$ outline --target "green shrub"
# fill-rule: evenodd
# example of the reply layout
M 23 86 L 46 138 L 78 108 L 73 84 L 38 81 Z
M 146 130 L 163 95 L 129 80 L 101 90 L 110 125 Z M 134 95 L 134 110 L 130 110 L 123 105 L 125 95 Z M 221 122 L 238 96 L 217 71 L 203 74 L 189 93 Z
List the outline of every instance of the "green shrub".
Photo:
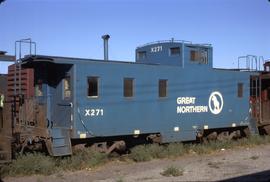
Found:
M 168 168 L 164 169 L 164 171 L 160 174 L 167 177 L 171 176 L 175 177 L 184 175 L 183 174 L 184 170 L 182 169 L 177 168 L 173 166 L 169 166 Z
M 169 144 L 166 148 L 168 158 L 169 157 L 176 157 L 184 155 L 186 152 L 187 154 L 187 148 L 181 143 L 173 143 Z
M 91 168 L 106 162 L 107 160 L 107 154 L 103 153 L 101 153 L 90 148 L 86 148 L 84 149 L 75 151 L 73 155 L 65 158 L 59 159 L 57 164 L 58 166 L 58 168 L 65 170 L 78 170 L 87 168 Z
M 55 162 L 53 158 L 52 157 L 46 156 L 40 153 L 29 153 L 25 155 L 19 155 L 16 160 L 12 161 L 13 162 L 9 165 L 4 167 L 5 173 L 8 175 L 14 176 L 15 175 L 29 175 L 38 174 L 49 175 L 55 172 L 56 171 Z
M 165 158 L 167 155 L 166 146 L 158 145 L 160 144 L 154 144 L 150 145 L 146 145 L 146 150 L 149 154 L 150 152 L 151 158 L 155 159 L 158 158 Z
M 148 161 L 152 159 L 150 158 L 152 158 L 150 153 L 146 150 L 146 146 L 144 145 L 138 145 L 140 146 L 135 146 L 135 147 L 131 149 L 131 154 L 129 156 L 131 159 L 137 162 Z
M 252 136 L 248 138 L 247 137 L 248 143 L 248 144 L 253 145 L 259 145 L 267 143 L 266 138 L 265 136 L 255 135 Z
M 170 143 L 172 144 L 165 145 L 151 144 L 147 145 L 143 145 L 137 146 L 132 149 L 131 148 L 131 153 L 129 156 L 131 159 L 137 162 L 146 161 L 148 161 L 152 159 L 159 159 L 169 157 L 176 157 L 181 156 L 186 153 L 187 153 L 187 150 L 185 146 L 181 143 Z
M 12 176 L 17 175 L 26 175 L 39 174 L 48 175 L 59 171 L 60 170 L 77 170 L 95 167 L 104 163 L 109 159 L 107 154 L 101 153 L 90 148 L 84 148 L 84 149 L 75 151 L 73 155 L 66 157 L 59 157 L 55 158 L 44 155 L 40 153 L 32 153 L 23 155 L 19 155 L 16 160 L 13 160 L 11 164 L 5 166 L 0 169 L 0 176 L 4 176 L 8 175 Z M 262 136 L 256 135 L 234 141 L 212 141 L 206 144 L 193 144 L 171 143 L 167 145 L 160 145 L 156 144 L 142 145 L 137 146 L 131 149 L 131 153 L 127 157 L 127 158 L 137 162 L 148 161 L 152 159 L 156 159 L 170 157 L 176 157 L 184 155 L 189 153 L 202 154 L 206 154 L 217 151 L 223 149 L 229 149 L 235 147 L 243 147 L 252 146 L 270 143 L 270 136 Z M 127 159 L 120 155 L 120 159 Z M 252 157 L 251 159 L 256 160 L 256 157 Z M 168 168 L 169 172 L 174 170 Z M 112 160 L 116 158 L 115 155 L 111 160 Z

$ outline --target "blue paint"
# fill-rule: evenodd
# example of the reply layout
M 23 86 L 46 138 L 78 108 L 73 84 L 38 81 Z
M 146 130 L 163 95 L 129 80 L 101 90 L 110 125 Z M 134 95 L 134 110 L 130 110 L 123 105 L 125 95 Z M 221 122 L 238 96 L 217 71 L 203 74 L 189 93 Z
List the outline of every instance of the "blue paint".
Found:
M 213 69 L 212 47 L 209 45 L 203 45 L 180 42 L 167 42 L 163 43 L 157 43 L 140 47 L 136 49 L 136 56 L 141 51 L 146 51 L 146 59 L 141 59 L 137 56 L 136 63 L 126 62 L 107 61 L 87 59 L 41 56 L 34 57 L 34 62 L 25 58 L 24 63 L 30 62 L 34 64 L 42 62 L 47 63 L 49 58 L 51 61 L 51 69 L 57 67 L 54 72 L 50 70 L 50 74 L 55 74 L 55 81 L 50 83 L 52 99 L 47 104 L 51 105 L 52 114 L 51 118 L 58 127 L 72 128 L 71 139 L 80 138 L 80 134 L 84 134 L 88 137 L 116 136 L 133 135 L 136 130 L 140 130 L 140 134 L 155 133 L 161 133 L 162 137 L 162 142 L 167 142 L 193 140 L 196 138 L 196 131 L 203 129 L 206 125 L 209 128 L 218 128 L 231 127 L 232 124 L 249 126 L 249 80 L 251 73 L 229 70 L 223 70 Z M 222 111 L 218 114 L 211 113 L 209 103 L 210 94 L 217 91 L 221 93 L 224 101 Z M 99 82 L 98 86 L 99 96 L 94 98 L 87 97 L 88 87 L 87 78 L 92 76 L 98 77 Z M 67 101 L 63 100 L 62 94 L 63 90 L 62 80 L 67 73 L 71 76 L 72 84 L 72 97 Z M 123 95 L 123 78 L 134 78 L 134 96 L 126 99 Z M 201 49 L 207 51 L 207 60 L 206 64 L 196 61 L 192 61 L 190 50 Z M 177 113 L 177 106 L 181 107 L 196 106 L 202 106 L 207 108 L 207 112 Z M 168 83 L 166 98 L 159 98 L 158 85 L 159 79 L 166 79 Z M 177 103 L 177 97 L 195 98 L 194 103 L 182 104 Z M 237 97 L 237 87 L 238 83 L 243 83 L 244 90 L 242 99 Z M 174 47 L 180 47 L 180 55 L 171 56 L 169 50 Z M 59 103 L 66 104 L 69 102 L 73 103 L 71 107 L 62 107 L 59 110 Z M 151 52 L 153 47 L 158 47 L 163 46 L 157 50 Z M 89 114 L 91 110 L 95 110 L 93 117 Z M 212 100 L 210 101 L 211 108 L 213 106 Z M 178 127 L 180 131 L 173 131 Z M 71 113 L 73 116 L 73 121 L 71 121 Z M 221 103 L 220 97 L 218 100 L 219 104 Z M 99 114 L 96 114 L 98 109 Z

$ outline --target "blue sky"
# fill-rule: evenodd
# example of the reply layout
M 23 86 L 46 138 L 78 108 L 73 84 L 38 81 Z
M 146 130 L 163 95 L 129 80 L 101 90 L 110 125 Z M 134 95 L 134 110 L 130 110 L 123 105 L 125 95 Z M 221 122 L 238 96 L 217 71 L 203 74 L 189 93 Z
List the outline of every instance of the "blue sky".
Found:
M 37 44 L 37 54 L 103 59 L 103 43 L 101 37 L 104 34 L 110 34 L 111 38 L 109 44 L 109 58 L 113 60 L 134 61 L 135 57 L 135 48 L 145 43 L 160 40 L 167 40 L 173 38 L 183 40 L 188 40 L 194 43 L 212 43 L 214 50 L 214 67 L 220 67 L 231 68 L 237 66 L 237 60 L 238 56 L 250 54 L 262 56 L 266 59 L 270 57 L 270 2 L 267 0 L 7 0 L 0 5 L 0 16 L 1 20 L 0 35 L 0 50 L 5 50 L 10 54 L 14 54 L 14 41 L 24 38 L 32 38 Z M 0 62 L 0 73 L 6 71 L 6 65 Z

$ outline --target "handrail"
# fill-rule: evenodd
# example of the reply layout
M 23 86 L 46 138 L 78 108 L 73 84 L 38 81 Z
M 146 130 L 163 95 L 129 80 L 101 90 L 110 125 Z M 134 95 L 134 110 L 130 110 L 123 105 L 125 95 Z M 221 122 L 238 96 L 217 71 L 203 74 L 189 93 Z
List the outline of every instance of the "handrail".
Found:
M 245 56 L 239 56 L 238 59 L 238 69 L 242 69 L 244 68 L 239 68 L 241 67 L 240 65 L 240 61 L 243 60 L 244 60 L 246 65 L 245 65 L 244 69 L 250 70 L 260 71 L 263 68 L 261 64 L 264 64 L 265 62 L 264 58 L 262 57 L 264 56 L 260 56 L 252 55 L 249 54 Z
M 22 45 L 28 44 L 29 46 L 29 54 L 32 55 L 32 49 L 34 46 L 34 55 L 36 55 L 36 42 L 33 42 L 31 38 L 25 38 L 27 39 L 23 39 L 15 41 L 15 49 L 14 72 L 14 104 L 16 107 L 16 97 L 19 96 L 19 100 L 23 99 L 22 90 L 21 79 L 21 69 L 22 51 Z M 14 126 L 16 122 L 17 118 L 16 112 L 14 112 L 13 115 L 13 121 L 12 126 Z M 18 90 L 18 94 L 17 91 L 17 81 L 19 86 Z M 20 111 L 18 117 L 20 121 Z M 18 82 L 17 80 L 17 72 L 18 73 Z M 21 105 L 18 106 L 21 107 Z
M 190 41 L 182 40 L 174 40 L 173 38 L 170 40 L 163 40 L 151 42 L 138 46 L 137 48 L 139 48 L 150 45 L 154 44 L 163 43 L 186 43 L 194 45 L 206 46 L 210 46 L 212 45 L 208 43 L 198 44 L 194 44 Z

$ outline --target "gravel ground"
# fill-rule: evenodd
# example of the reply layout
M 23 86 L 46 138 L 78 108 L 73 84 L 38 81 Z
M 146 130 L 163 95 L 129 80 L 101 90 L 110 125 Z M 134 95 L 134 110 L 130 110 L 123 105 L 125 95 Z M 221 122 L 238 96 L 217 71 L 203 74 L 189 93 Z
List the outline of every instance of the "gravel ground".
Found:
M 222 180 L 227 181 L 270 181 L 270 144 L 268 145 L 262 145 L 251 148 L 239 148 L 231 150 L 222 150 L 210 155 L 191 155 L 185 156 L 175 159 L 154 160 L 149 162 L 133 163 L 115 161 L 93 170 L 92 169 L 73 172 L 64 172 L 48 176 L 11 177 L 3 179 L 4 182 L 43 182 L 47 181 L 66 182 L 88 182 L 92 181 L 113 182 L 121 181 L 136 182 L 142 181 L 151 182 L 178 181 L 218 181 Z M 183 175 L 176 177 L 166 177 L 161 175 L 162 171 L 170 166 L 173 166 L 183 170 Z

